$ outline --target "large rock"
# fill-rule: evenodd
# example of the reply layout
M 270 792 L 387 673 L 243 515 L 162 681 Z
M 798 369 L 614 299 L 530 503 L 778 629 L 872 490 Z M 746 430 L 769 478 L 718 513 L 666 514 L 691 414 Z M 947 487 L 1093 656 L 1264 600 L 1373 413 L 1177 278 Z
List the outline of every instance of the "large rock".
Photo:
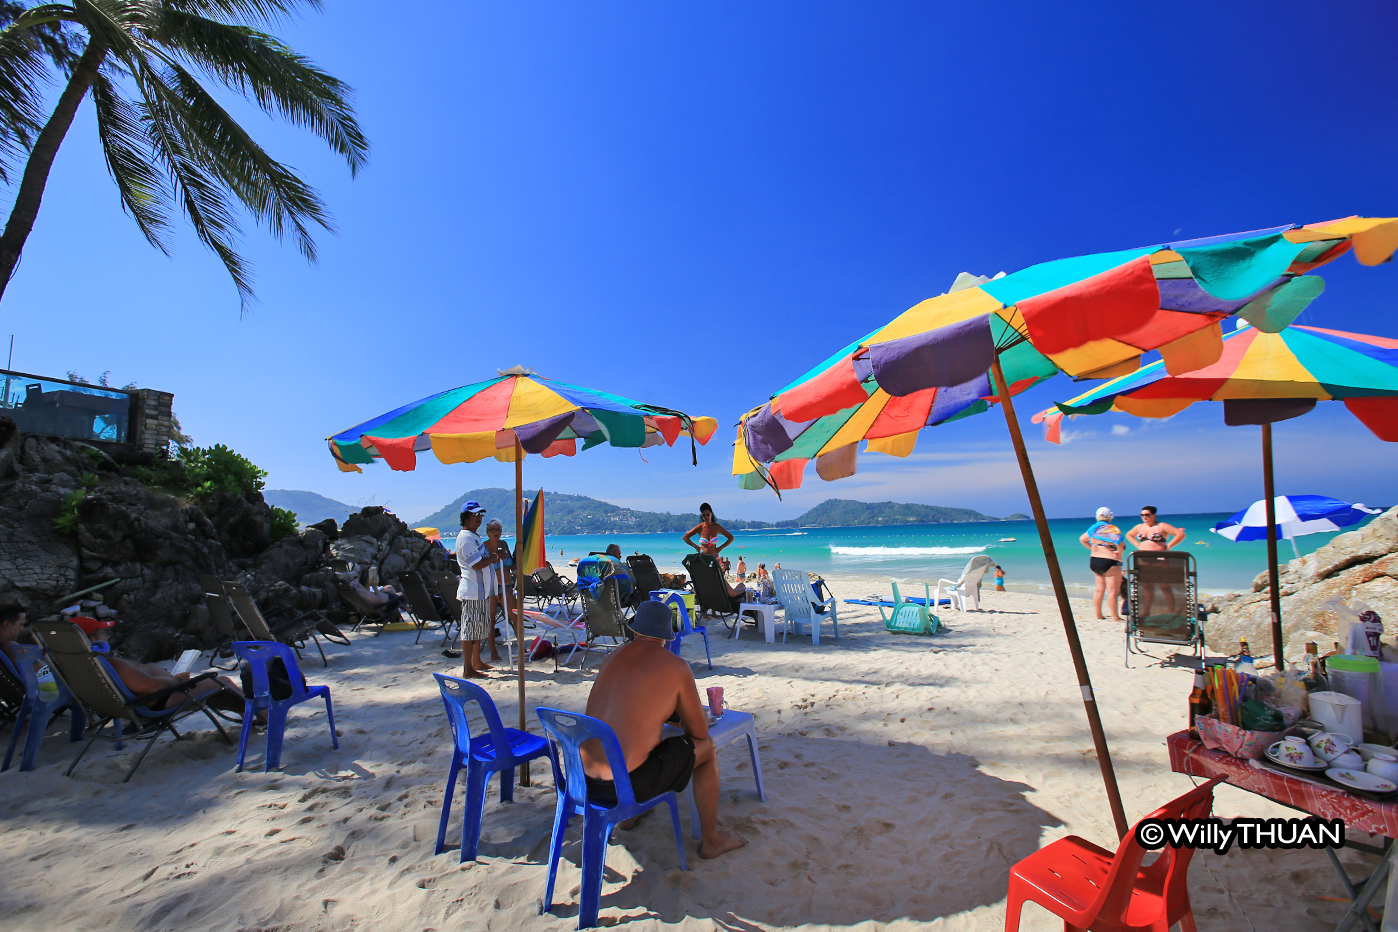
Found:
M 1302 655 L 1306 640 L 1320 641 L 1326 653 L 1338 634 L 1338 617 L 1325 603 L 1333 599 L 1345 603 L 1366 602 L 1384 618 L 1386 640 L 1398 635 L 1398 506 L 1358 530 L 1337 535 L 1330 543 L 1300 559 L 1291 561 L 1279 574 L 1285 655 L 1293 659 Z M 1269 656 L 1272 652 L 1270 596 L 1268 575 L 1264 572 L 1254 580 L 1252 592 L 1215 600 L 1218 613 L 1210 616 L 1205 626 L 1208 648 L 1221 653 L 1237 652 L 1239 638 L 1247 638 L 1255 656 Z

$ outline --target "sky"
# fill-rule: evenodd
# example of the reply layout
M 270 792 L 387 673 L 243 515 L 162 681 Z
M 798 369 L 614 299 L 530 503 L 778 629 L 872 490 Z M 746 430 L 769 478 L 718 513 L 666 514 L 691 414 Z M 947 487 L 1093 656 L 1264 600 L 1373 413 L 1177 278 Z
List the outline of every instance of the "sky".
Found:
M 85 102 L 55 162 L 38 220 L 0 307 L 0 341 L 14 334 L 14 370 L 61 377 L 67 371 L 174 392 L 179 420 L 198 444 L 225 443 L 269 471 L 268 488 L 306 489 L 352 504 L 384 504 L 413 520 L 472 488 L 512 484 L 512 465 L 441 465 L 425 454 L 411 474 L 374 464 L 360 475 L 337 472 L 323 438 L 390 409 L 521 362 L 543 375 L 718 419 L 721 428 L 691 467 L 688 447 L 593 451 L 525 463 L 525 486 L 583 494 L 646 510 L 690 511 L 707 499 L 721 518 L 790 519 L 827 498 L 910 501 L 1005 514 L 1030 510 L 999 411 L 925 431 L 911 458 L 861 455 L 857 476 L 784 493 L 739 490 L 729 471 L 737 417 L 838 348 L 947 287 L 961 270 L 989 275 L 1067 256 L 1358 214 L 1398 217 L 1398 97 L 1392 59 L 1398 8 L 1388 3 L 1176 3 L 1168 9 L 1117 3 L 825 3 L 458 2 L 421 5 L 412 20 L 385 19 L 382 4 L 331 0 L 278 34 L 356 89 L 357 113 L 372 144 L 369 166 L 354 179 L 315 137 L 240 106 L 256 139 L 323 192 L 339 232 L 320 236 L 317 266 L 249 224 L 242 248 L 254 264 L 258 301 L 244 313 L 225 271 L 184 227 L 170 259 L 149 247 L 119 205 L 96 143 L 91 103 Z M 1070 443 L 1047 445 L 1029 415 L 1083 391 L 1062 375 L 1015 399 L 1050 517 L 1157 504 L 1164 513 L 1238 510 L 1262 495 L 1259 428 L 1225 428 L 1220 404 L 1199 404 L 1164 423 L 1111 414 L 1064 424 Z M 1395 504 L 1398 449 L 1375 438 L 1338 403 L 1321 403 L 1314 413 L 1276 426 L 1277 491 Z M 1368 269 L 1346 256 L 1319 271 L 1329 287 L 1297 322 L 1398 338 L 1398 263 Z

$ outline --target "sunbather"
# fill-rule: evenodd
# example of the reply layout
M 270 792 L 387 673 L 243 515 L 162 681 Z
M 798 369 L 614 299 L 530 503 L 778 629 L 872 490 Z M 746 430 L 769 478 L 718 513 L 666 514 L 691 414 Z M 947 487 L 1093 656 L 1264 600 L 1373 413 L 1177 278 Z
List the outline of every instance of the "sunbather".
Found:
M 130 692 L 138 698 L 152 694 L 192 678 L 190 673 L 171 674 L 168 670 L 155 664 L 140 663 L 108 654 L 104 659 Z M 155 708 L 160 710 L 178 707 L 190 696 L 208 699 L 209 707 L 239 713 L 245 710 L 245 698 L 240 686 L 229 677 L 221 676 L 196 684 L 189 692 L 173 692 Z M 79 616 L 72 621 L 82 628 L 94 645 L 106 644 L 106 630 L 115 623 Z
M 667 644 L 674 637 L 669 609 L 659 601 L 642 602 L 630 624 L 636 640 L 613 651 L 599 669 L 587 703 L 586 713 L 607 723 L 616 734 L 627 765 L 636 799 L 641 802 L 667 791 L 682 791 L 693 777 L 695 802 L 700 816 L 702 839 L 697 850 L 702 858 L 713 858 L 747 844 L 743 837 L 718 831 L 717 818 L 720 778 L 714 742 L 708 733 L 708 720 L 688 663 L 669 651 Z M 617 800 L 612 771 L 596 740 L 584 743 L 581 749 L 590 798 L 601 805 L 614 806 Z M 685 734 L 660 740 L 662 726 L 676 713 Z

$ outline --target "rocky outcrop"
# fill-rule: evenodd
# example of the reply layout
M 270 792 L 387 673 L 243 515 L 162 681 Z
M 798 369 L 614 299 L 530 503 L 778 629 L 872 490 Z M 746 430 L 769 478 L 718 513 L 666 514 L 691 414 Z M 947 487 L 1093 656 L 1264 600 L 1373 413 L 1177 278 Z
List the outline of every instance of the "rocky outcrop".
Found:
M 1343 602 L 1366 602 L 1384 618 L 1386 641 L 1398 634 L 1398 507 L 1394 507 L 1359 530 L 1337 535 L 1330 543 L 1282 568 L 1279 577 L 1286 657 L 1300 657 L 1306 640 L 1314 640 L 1322 644 L 1322 653 L 1328 652 L 1330 643 L 1336 639 L 1338 618 L 1324 603 L 1335 598 Z M 1214 612 L 1205 625 L 1208 648 L 1221 653 L 1236 652 L 1239 638 L 1246 637 L 1256 656 L 1271 654 L 1270 592 L 1267 572 L 1257 575 L 1250 593 L 1235 593 L 1214 600 L 1209 606 Z
M 380 508 L 369 508 L 347 520 L 343 531 L 329 521 L 274 543 L 271 511 L 259 494 L 213 493 L 190 502 L 142 484 L 111 456 L 82 442 L 24 434 L 9 418 L 0 416 L 0 606 L 23 601 L 36 619 L 56 612 L 59 598 L 100 583 L 119 580 L 94 596 L 117 613 L 110 643 L 122 655 L 145 661 L 166 659 L 189 647 L 210 647 L 218 640 L 203 601 L 199 573 L 242 581 L 265 610 L 281 606 L 344 612 L 334 585 L 336 574 L 352 561 L 359 569 L 377 566 L 381 582 L 391 583 L 408 568 L 442 569 L 447 553 Z

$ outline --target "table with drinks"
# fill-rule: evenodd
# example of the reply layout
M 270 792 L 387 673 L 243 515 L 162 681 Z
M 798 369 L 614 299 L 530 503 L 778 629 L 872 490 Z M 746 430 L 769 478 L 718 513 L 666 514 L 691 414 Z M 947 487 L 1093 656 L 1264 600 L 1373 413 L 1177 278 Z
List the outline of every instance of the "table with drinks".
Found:
M 1379 932 L 1368 908 L 1388 879 L 1398 831 L 1398 752 L 1391 744 L 1395 728 L 1389 712 L 1398 713 L 1396 689 L 1384 690 L 1384 678 L 1398 671 L 1398 665 L 1379 661 L 1380 646 L 1375 636 L 1371 656 L 1351 641 L 1352 654 L 1335 653 L 1320 658 L 1314 643 L 1307 643 L 1303 669 L 1259 676 L 1244 640 L 1239 657 L 1226 663 L 1209 662 L 1197 673 L 1189 701 L 1190 727 L 1165 739 L 1172 771 L 1203 778 L 1224 777 L 1227 783 L 1285 806 L 1328 820 L 1341 819 L 1347 831 L 1345 845 L 1380 856 L 1380 861 L 1369 878 L 1356 882 L 1348 876 L 1332 847 L 1324 849 L 1351 904 L 1337 930 L 1344 932 L 1359 926 Z M 1388 895 L 1390 922 L 1398 920 L 1398 884 L 1394 882 Z M 1347 836 L 1360 832 L 1382 837 L 1382 847 L 1362 844 Z

